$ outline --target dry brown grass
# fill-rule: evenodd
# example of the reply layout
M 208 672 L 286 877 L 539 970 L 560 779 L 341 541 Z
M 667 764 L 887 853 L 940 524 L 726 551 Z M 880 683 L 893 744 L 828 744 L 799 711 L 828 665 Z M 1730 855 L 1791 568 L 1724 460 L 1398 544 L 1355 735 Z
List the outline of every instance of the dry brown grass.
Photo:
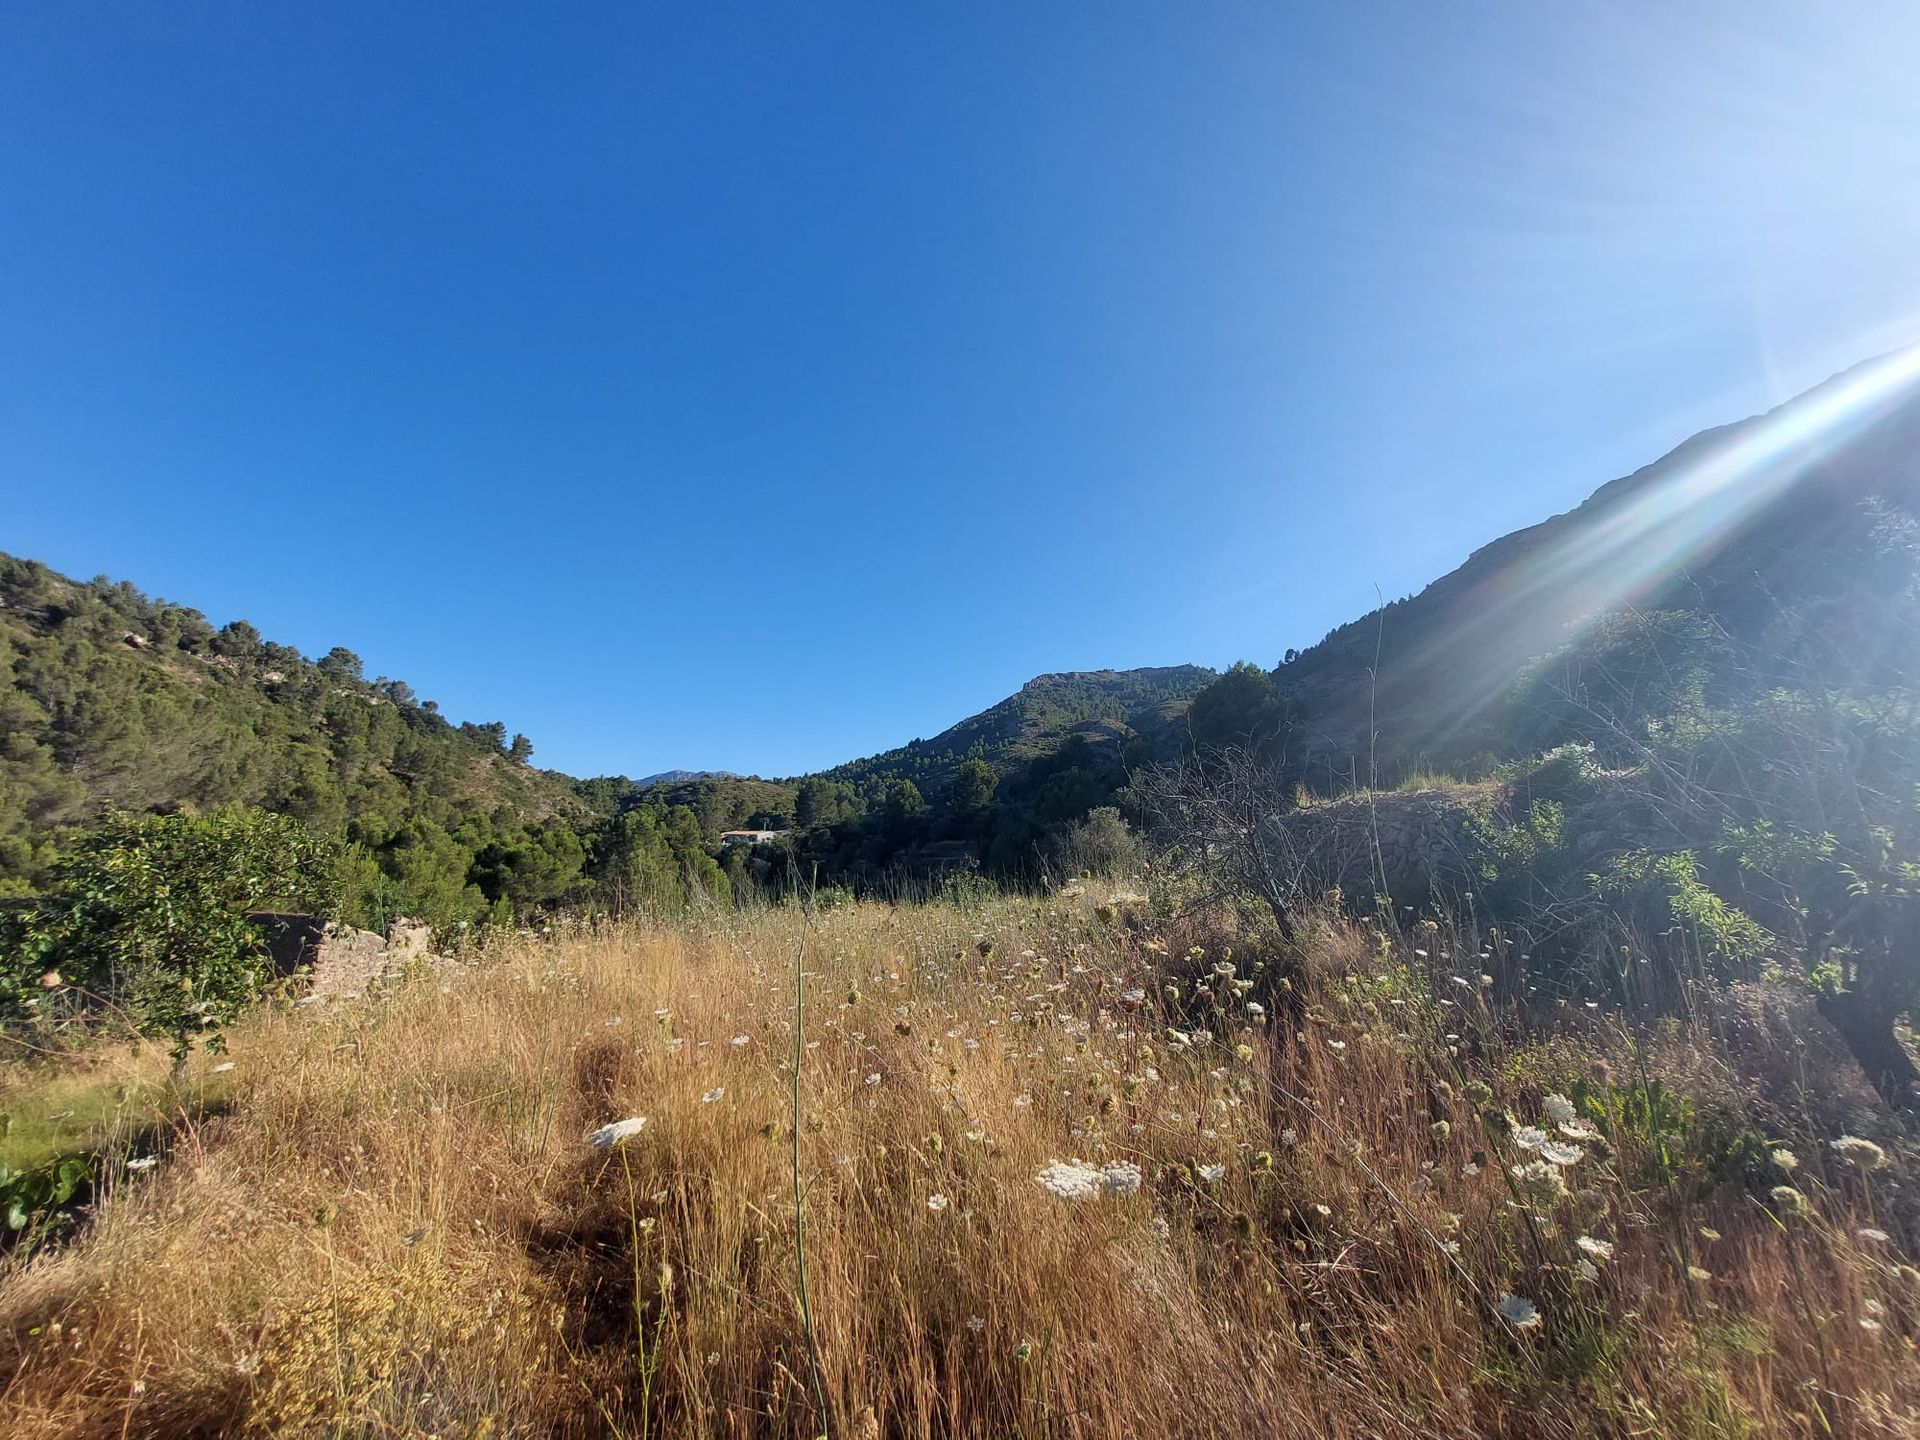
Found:
M 1273 993 L 1264 1023 L 1227 995 L 1199 1047 L 1169 1043 L 1162 984 L 1197 934 L 1093 897 L 916 908 L 850 907 L 818 921 L 781 910 L 514 947 L 483 965 L 429 975 L 374 1000 L 257 1015 L 233 1033 L 233 1111 L 178 1130 L 163 1165 L 115 1192 L 75 1243 L 11 1265 L 0 1290 L 0 1432 L 8 1436 L 201 1434 L 811 1436 L 821 1433 L 797 1302 L 790 1084 L 792 960 L 805 941 L 808 991 L 798 1133 L 814 1335 L 835 1436 L 1920 1434 L 1919 1289 L 1887 1177 L 1850 1176 L 1802 1139 L 1800 1180 L 1817 1213 L 1782 1225 L 1758 1200 L 1760 1179 L 1647 1178 L 1648 1146 L 1629 1125 L 1567 1171 L 1578 1194 L 1538 1213 L 1518 1209 L 1501 1167 L 1506 1141 L 1482 1129 L 1460 1081 L 1485 1080 L 1516 1119 L 1538 1122 L 1542 1090 L 1573 1087 L 1596 1057 L 1682 1085 L 1696 1116 L 1737 1109 L 1738 1085 L 1695 1053 L 1690 1076 L 1595 1022 L 1531 1044 L 1473 987 L 1431 986 L 1411 947 L 1329 924 L 1298 987 Z M 1034 1182 L 1048 1161 L 1138 1162 L 1139 1194 L 1067 1202 Z M 1544 1321 L 1520 1332 L 1492 1312 L 1503 1290 L 1536 1299 Z M 642 1133 L 610 1151 L 583 1143 L 596 1125 L 645 1115 Z M 1581 1232 L 1616 1243 L 1596 1281 L 1577 1275 Z

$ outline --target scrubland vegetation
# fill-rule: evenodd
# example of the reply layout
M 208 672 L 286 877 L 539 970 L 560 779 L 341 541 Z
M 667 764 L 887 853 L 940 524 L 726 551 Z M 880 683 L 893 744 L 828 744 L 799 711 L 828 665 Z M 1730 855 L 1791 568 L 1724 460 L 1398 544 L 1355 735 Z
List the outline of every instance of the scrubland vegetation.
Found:
M 8 1435 L 258 1433 L 457 1435 L 1911 1434 L 1920 1423 L 1910 1149 L 1867 1089 L 1795 1035 L 1790 996 L 1725 994 L 1676 1019 L 1556 993 L 1502 935 L 1462 917 L 1301 915 L 1289 940 L 1240 907 L 1082 885 L 1053 896 L 757 909 L 519 939 L 352 1002 L 256 1008 L 171 1097 L 163 1048 L 19 1067 L 1 1105 L 72 1104 L 90 1065 L 123 1110 L 92 1223 L 64 1244 L 15 1248 L 0 1294 L 0 1426 Z

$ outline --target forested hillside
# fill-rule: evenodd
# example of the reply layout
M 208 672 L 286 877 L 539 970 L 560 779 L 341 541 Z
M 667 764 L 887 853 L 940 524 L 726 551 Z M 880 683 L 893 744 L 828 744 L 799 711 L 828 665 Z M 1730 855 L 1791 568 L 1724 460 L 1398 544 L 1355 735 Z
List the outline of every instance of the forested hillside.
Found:
M 1059 673 L 1037 677 L 1012 696 L 926 740 L 917 739 L 897 749 L 830 769 L 821 777 L 873 795 L 892 781 L 907 780 L 930 792 L 942 788 L 965 760 L 982 760 L 1002 776 L 1058 750 L 1070 736 L 1083 735 L 1090 744 L 1123 746 L 1138 737 L 1149 751 L 1163 749 L 1166 734 L 1190 700 L 1216 673 L 1201 666 L 1186 666 Z
M 983 864 L 1010 874 L 1046 865 L 1064 834 L 1123 787 L 1129 765 L 1177 753 L 1184 703 L 1212 673 L 1196 667 L 1048 676 L 937 737 L 820 776 L 786 780 L 674 771 L 639 783 L 617 776 L 578 781 L 531 766 L 532 743 L 500 723 L 452 723 L 401 680 L 365 677 L 359 658 L 343 647 L 312 661 L 241 620 L 216 629 L 198 610 L 148 597 L 126 581 L 75 582 L 30 559 L 0 557 L 0 897 L 43 891 L 70 840 L 109 813 L 256 807 L 292 817 L 343 845 L 342 914 L 372 925 L 404 912 L 445 926 L 521 916 L 561 902 L 613 909 L 694 895 L 723 900 L 735 883 L 784 884 L 799 860 L 829 883 L 864 885 L 882 876 Z M 735 827 L 796 831 L 782 858 L 723 852 L 717 837 Z
M 404 911 L 447 924 L 509 914 L 569 895 L 615 847 L 610 797 L 530 765 L 531 743 L 499 723 L 451 723 L 400 679 L 366 678 L 354 653 L 339 647 L 313 662 L 240 620 L 216 629 L 197 610 L 147 597 L 126 581 L 74 582 L 33 561 L 0 555 L 0 896 L 30 894 L 43 886 L 69 838 L 108 812 L 255 806 L 291 816 L 345 844 L 345 913 L 372 924 Z M 711 869 L 691 822 L 681 821 L 675 844 Z M 661 866 L 677 874 L 688 857 L 662 855 Z

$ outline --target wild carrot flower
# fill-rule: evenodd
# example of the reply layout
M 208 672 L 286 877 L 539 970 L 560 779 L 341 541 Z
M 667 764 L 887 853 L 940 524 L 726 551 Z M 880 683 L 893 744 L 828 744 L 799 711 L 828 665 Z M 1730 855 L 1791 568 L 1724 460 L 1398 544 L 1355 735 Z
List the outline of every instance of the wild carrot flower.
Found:
M 1886 1161 L 1885 1151 L 1876 1143 L 1861 1137 L 1850 1135 L 1843 1135 L 1831 1143 L 1832 1148 L 1843 1158 L 1864 1171 L 1871 1171 L 1880 1168 Z
M 1512 1174 L 1525 1201 L 1536 1209 L 1549 1211 L 1567 1198 L 1568 1190 L 1557 1168 L 1543 1160 L 1536 1160 L 1512 1167 Z
M 1870 1243 L 1881 1244 L 1887 1243 L 1890 1239 L 1889 1233 L 1876 1227 L 1863 1227 L 1856 1231 L 1857 1238 Z
M 1576 1239 L 1576 1245 L 1589 1256 L 1602 1260 L 1610 1260 L 1614 1254 L 1614 1243 L 1583 1234 Z
M 595 1148 L 609 1148 L 638 1134 L 647 1123 L 646 1117 L 635 1116 L 606 1124 L 594 1131 L 588 1138 L 588 1143 Z
M 1806 1214 L 1808 1207 L 1806 1198 L 1802 1192 L 1789 1185 L 1780 1185 L 1772 1188 L 1769 1193 L 1772 1201 L 1784 1214 L 1793 1215 Z
M 1210 1164 L 1196 1167 L 1196 1173 L 1201 1180 L 1207 1183 L 1218 1183 L 1224 1176 L 1226 1167 L 1222 1164 Z
M 1771 1151 L 1769 1158 L 1773 1165 L 1784 1172 L 1790 1173 L 1797 1168 L 1800 1162 L 1797 1156 L 1792 1150 L 1784 1148 L 1776 1148 Z
M 1541 1316 L 1536 1305 L 1530 1299 L 1508 1292 L 1502 1292 L 1498 1298 L 1496 1309 L 1502 1318 L 1517 1329 L 1530 1329 L 1540 1324 Z
M 1540 1128 L 1528 1125 L 1514 1125 L 1511 1131 L 1511 1138 L 1517 1147 L 1535 1152 L 1548 1142 L 1549 1138 L 1546 1132 Z
M 926 1208 L 935 1213 L 943 1212 L 948 1207 L 949 1201 L 943 1194 L 936 1193 L 929 1195 Z
M 1579 1147 L 1563 1141 L 1548 1140 L 1539 1147 L 1541 1157 L 1554 1165 L 1565 1166 L 1576 1163 L 1583 1159 L 1585 1152 Z
M 1095 1198 L 1101 1193 L 1102 1183 L 1101 1172 L 1093 1167 L 1075 1162 L 1056 1161 L 1050 1163 L 1035 1176 L 1036 1183 L 1059 1198 L 1073 1200 Z
M 1139 1191 L 1142 1181 L 1142 1175 L 1139 1166 L 1130 1162 L 1110 1162 L 1102 1167 L 1100 1174 L 1102 1186 L 1106 1194 L 1118 1198 L 1128 1198 Z
M 1543 1097 L 1542 1104 L 1544 1112 L 1549 1120 L 1556 1126 L 1571 1124 L 1578 1118 L 1576 1109 L 1565 1096 L 1557 1093 L 1551 1093 Z
M 701 1103 L 706 1104 L 715 1103 L 724 1097 L 725 1087 L 715 1087 L 705 1092 L 701 1097 Z

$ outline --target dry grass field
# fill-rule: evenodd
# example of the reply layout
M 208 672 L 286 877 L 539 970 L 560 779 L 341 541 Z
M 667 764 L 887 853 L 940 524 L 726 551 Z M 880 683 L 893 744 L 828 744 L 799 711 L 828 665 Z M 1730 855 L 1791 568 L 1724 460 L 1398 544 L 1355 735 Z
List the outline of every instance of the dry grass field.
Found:
M 747 912 L 625 930 L 524 939 L 360 1001 L 261 1009 L 234 1030 L 228 1057 L 194 1057 L 194 1099 L 167 1101 L 164 1057 L 124 1051 L 14 1062 L 0 1108 L 111 1086 L 128 1146 L 86 1223 L 61 1244 L 16 1248 L 0 1275 L 0 1434 L 472 1436 L 1905 1435 L 1920 1433 L 1920 1284 L 1899 1147 L 1841 1104 L 1782 1104 L 1796 1080 L 1723 1058 L 1713 1017 L 1629 1028 L 1610 1007 L 1526 1000 L 1524 964 L 1495 937 L 1431 923 L 1399 936 L 1328 919 L 1283 947 L 1218 916 L 1180 920 L 1102 888 L 1043 899 Z M 804 1020 L 795 1030 L 795 963 L 803 966 Z

